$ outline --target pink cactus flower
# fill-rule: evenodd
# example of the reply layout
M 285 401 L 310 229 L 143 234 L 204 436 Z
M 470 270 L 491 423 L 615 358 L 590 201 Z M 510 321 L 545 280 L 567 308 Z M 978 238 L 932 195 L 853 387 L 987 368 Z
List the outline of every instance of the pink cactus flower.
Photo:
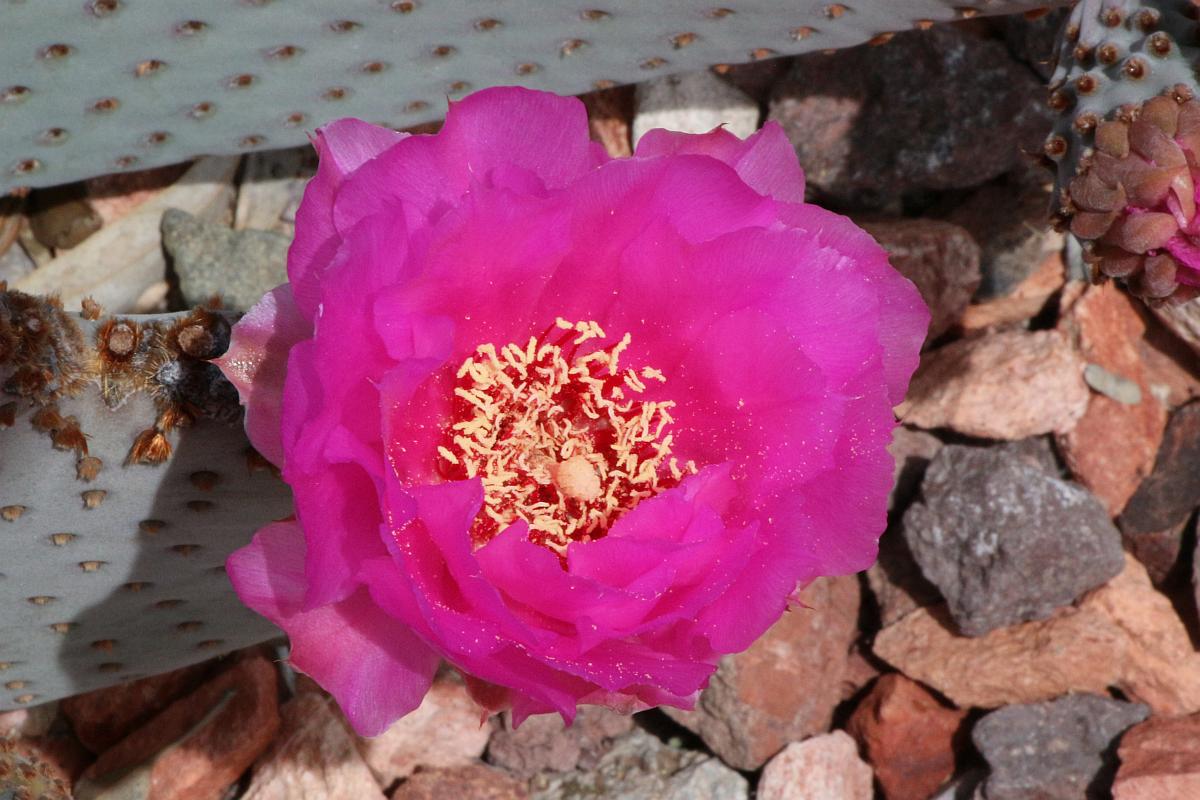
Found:
M 662 704 L 690 708 L 722 655 L 743 650 L 780 617 L 797 587 L 821 575 L 853 573 L 873 563 L 891 481 L 890 435 L 929 317 L 914 287 L 891 269 L 881 248 L 847 219 L 803 203 L 804 177 L 783 132 L 772 123 L 744 142 L 721 129 L 700 136 L 651 131 L 631 158 L 611 160 L 589 137 L 584 105 L 572 98 L 498 87 L 454 103 L 437 135 L 405 135 L 348 118 L 316 133 L 320 164 L 299 211 L 286 284 L 270 292 L 238 325 L 221 366 L 242 394 L 249 437 L 294 489 L 296 518 L 271 524 L 228 560 L 228 571 L 241 600 L 288 632 L 293 665 L 332 692 L 358 733 L 376 735 L 420 703 L 441 660 L 455 666 L 485 709 L 510 708 L 516 720 L 553 711 L 570 721 L 580 703 L 631 711 Z

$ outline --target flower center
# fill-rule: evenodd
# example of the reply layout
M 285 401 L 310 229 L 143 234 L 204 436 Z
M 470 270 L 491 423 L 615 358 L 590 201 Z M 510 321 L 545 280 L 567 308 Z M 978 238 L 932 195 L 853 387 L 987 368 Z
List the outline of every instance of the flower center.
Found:
M 483 344 L 457 370 L 453 419 L 438 450 L 442 475 L 448 479 L 482 478 L 485 495 L 483 507 L 470 532 L 477 548 L 520 518 L 530 525 L 530 540 L 563 555 L 571 541 L 586 541 L 602 536 L 621 514 L 697 470 L 691 460 L 682 465 L 672 456 L 671 411 L 675 402 L 644 399 L 647 381 L 666 382 L 663 373 L 651 367 L 622 368 L 618 360 L 632 339 L 627 332 L 616 344 L 600 345 L 608 337 L 596 322 L 572 323 L 560 318 L 539 338 L 531 337 L 525 346 Z

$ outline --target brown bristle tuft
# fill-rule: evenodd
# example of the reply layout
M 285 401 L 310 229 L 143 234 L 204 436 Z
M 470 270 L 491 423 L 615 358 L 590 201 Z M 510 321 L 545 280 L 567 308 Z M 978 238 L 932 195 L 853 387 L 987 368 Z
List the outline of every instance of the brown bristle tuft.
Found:
M 81 302 L 81 318 L 91 321 L 98 320 L 103 314 L 103 307 L 91 297 L 87 296 Z
M 169 406 L 160 413 L 156 425 L 164 433 L 169 433 L 177 428 L 190 426 L 194 421 L 192 416 L 185 410 L 176 406 Z
M 66 422 L 60 414 L 57 405 L 49 405 L 41 408 L 31 416 L 31 423 L 35 430 L 42 432 L 52 433 L 62 429 Z
M 172 450 L 170 443 L 162 432 L 156 428 L 148 428 L 138 435 L 127 456 L 126 464 L 158 465 L 163 463 L 170 457 Z
M 85 457 L 88 453 L 87 437 L 81 430 L 77 419 L 72 416 L 64 419 L 64 426 L 53 433 L 51 441 L 56 450 L 72 450 Z

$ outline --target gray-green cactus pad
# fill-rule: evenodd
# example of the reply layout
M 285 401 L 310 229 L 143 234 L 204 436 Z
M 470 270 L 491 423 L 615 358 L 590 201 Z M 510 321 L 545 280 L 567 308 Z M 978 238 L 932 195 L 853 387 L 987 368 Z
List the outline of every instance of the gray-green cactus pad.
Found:
M 13 393 L 12 370 L 0 361 L 0 506 L 0 710 L 46 701 L 179 667 L 280 635 L 271 625 L 239 604 L 222 566 L 231 551 L 246 543 L 259 525 L 291 514 L 290 492 L 251 450 L 237 420 L 200 419 L 165 434 L 174 451 L 161 465 L 126 463 L 139 433 L 152 429 L 163 408 L 151 392 L 137 391 L 105 402 L 94 378 L 80 391 L 54 400 L 55 413 L 86 436 L 86 456 L 35 423 L 38 412 L 48 405 Z M 102 322 L 78 321 L 84 344 L 92 342 Z M 158 372 L 169 375 L 175 367 L 167 359 Z M 5 310 L 5 294 L 0 291 L 0 318 Z M 192 366 L 211 370 L 211 366 L 196 360 Z
M 446 100 L 489 85 L 514 84 L 569 93 L 722 63 L 857 45 L 881 34 L 982 13 L 1007 13 L 1061 3 L 1055 0 L 737 0 L 725 4 L 711 0 L 491 0 L 350 0 L 346 2 L 247 0 L 198 4 L 181 0 L 13 0 L 0 5 L 0 192 L 16 186 L 43 186 L 108 173 L 177 162 L 200 153 L 220 154 L 297 145 L 320 123 L 348 115 L 403 128 L 442 116 Z

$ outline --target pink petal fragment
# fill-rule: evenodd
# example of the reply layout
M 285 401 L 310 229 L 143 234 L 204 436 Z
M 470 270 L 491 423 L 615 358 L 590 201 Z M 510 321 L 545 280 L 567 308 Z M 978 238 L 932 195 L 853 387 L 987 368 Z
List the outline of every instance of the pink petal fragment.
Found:
M 333 694 L 356 732 L 366 737 L 381 734 L 393 721 L 417 708 L 427 691 L 440 660 L 436 653 L 410 631 L 377 608 L 363 590 L 338 603 L 301 613 L 300 609 L 305 587 L 304 572 L 305 545 L 302 532 L 295 522 L 275 522 L 259 531 L 250 544 L 230 555 L 226 566 L 235 590 L 245 604 L 283 628 L 291 640 L 290 663 Z
M 783 202 L 800 203 L 804 201 L 805 177 L 794 150 L 778 122 L 770 121 L 744 141 L 721 127 L 704 134 L 688 134 L 660 129 L 654 129 L 645 133 L 639 141 L 635 155 L 639 158 L 686 154 L 706 155 L 717 159 L 734 168 L 745 183 L 759 193 Z
M 300 310 L 311 319 L 317 304 L 317 286 L 324 269 L 336 251 L 339 242 L 332 215 L 333 202 L 346 178 L 364 164 L 410 135 L 366 123 L 357 119 L 348 118 L 335 121 L 318 129 L 313 143 L 320 159 L 316 176 L 309 182 L 296 216 L 296 233 L 288 254 L 288 274 Z
M 281 438 L 281 410 L 288 356 L 291 346 L 313 335 L 311 323 L 298 310 L 289 285 L 284 284 L 270 291 L 235 324 L 228 352 L 214 361 L 237 389 L 242 403 L 245 407 L 247 435 L 258 452 L 278 467 L 284 467 L 284 450 Z

